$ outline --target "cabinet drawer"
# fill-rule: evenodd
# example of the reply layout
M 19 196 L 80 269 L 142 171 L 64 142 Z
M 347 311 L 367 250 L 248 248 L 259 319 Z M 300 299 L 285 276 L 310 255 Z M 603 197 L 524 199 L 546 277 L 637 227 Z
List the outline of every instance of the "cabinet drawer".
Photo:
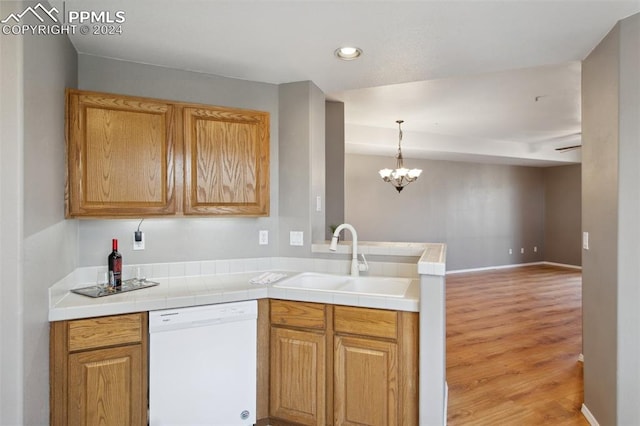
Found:
M 341 306 L 334 306 L 334 328 L 336 333 L 344 333 L 360 335 L 393 339 L 397 339 L 397 312 L 393 311 L 382 310 L 366 308 L 361 308 Z
M 281 325 L 322 330 L 325 330 L 325 305 L 315 303 L 272 300 L 270 317 L 272 325 Z
M 138 313 L 132 314 L 68 321 L 68 348 L 69 352 L 124 344 L 141 342 L 143 338 L 143 330 L 144 314 Z

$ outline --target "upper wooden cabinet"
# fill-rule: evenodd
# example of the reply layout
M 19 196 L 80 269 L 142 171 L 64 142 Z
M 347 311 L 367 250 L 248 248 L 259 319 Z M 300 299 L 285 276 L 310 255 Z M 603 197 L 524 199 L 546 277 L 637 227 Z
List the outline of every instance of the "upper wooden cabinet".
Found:
M 269 214 L 269 114 L 265 112 L 201 105 L 75 90 L 67 90 L 67 183 L 65 196 L 67 217 L 141 217 L 171 215 L 216 215 L 265 216 Z
M 67 189 L 66 198 L 67 216 L 100 216 L 159 215 L 175 213 L 174 178 L 175 158 L 174 109 L 171 105 L 157 101 L 94 93 L 69 91 L 67 101 L 67 129 L 68 133 L 67 150 Z
M 185 197 L 184 214 L 232 214 L 267 215 L 269 208 L 269 148 L 268 115 L 261 112 L 209 107 L 210 108 L 184 108 Z

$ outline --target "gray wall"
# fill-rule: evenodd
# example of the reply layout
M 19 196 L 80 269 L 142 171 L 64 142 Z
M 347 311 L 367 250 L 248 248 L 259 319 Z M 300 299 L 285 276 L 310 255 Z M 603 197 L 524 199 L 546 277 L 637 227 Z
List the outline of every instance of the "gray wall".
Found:
M 619 423 L 640 424 L 640 336 L 640 315 L 638 305 L 640 298 L 640 129 L 640 13 L 622 21 L 620 25 L 620 70 L 619 127 L 620 146 L 619 169 L 620 174 L 618 191 L 619 195 L 618 288 L 618 418 Z
M 22 424 L 24 403 L 24 380 L 22 369 L 23 350 L 22 303 L 22 226 L 23 220 L 22 189 L 22 176 L 24 167 L 22 150 L 23 140 L 23 42 L 23 37 L 9 37 L 2 35 L 0 39 L 0 49 L 2 57 L 0 63 L 0 256 L 0 424 L 18 425 Z M 14 3 L 0 2 L 0 16 L 6 16 L 12 12 L 20 12 L 23 4 L 19 2 Z
M 326 137 L 325 156 L 326 182 L 326 222 L 327 228 L 325 232 L 325 237 L 330 240 L 331 234 L 329 226 L 334 225 L 338 225 L 344 223 L 345 201 L 344 195 L 345 191 L 345 157 L 344 152 L 345 146 L 344 131 L 344 103 L 340 102 L 328 101 L 326 104 Z
M 544 169 L 545 183 L 544 257 L 545 261 L 577 266 L 581 265 L 581 165 L 576 165 L 549 167 Z
M 279 256 L 311 256 L 311 242 L 322 237 L 316 237 L 324 228 L 324 216 L 323 211 L 317 213 L 315 208 L 316 196 L 320 196 L 324 202 L 324 131 L 325 105 L 324 94 L 311 82 L 295 82 L 281 85 L 279 89 L 280 99 L 280 160 L 278 165 L 280 176 L 280 219 Z M 290 231 L 304 232 L 304 246 L 290 246 Z
M 446 242 L 448 246 L 447 270 L 455 270 L 540 261 L 544 259 L 544 170 L 540 168 L 410 159 L 406 165 L 424 169 L 421 177 L 398 194 L 394 188 L 380 179 L 377 170 L 396 164 L 393 158 L 347 154 L 346 161 L 345 220 L 357 227 L 359 239 L 374 241 Z M 519 253 L 524 247 L 524 254 Z
M 279 90 L 277 85 L 240 80 L 205 74 L 80 54 L 78 61 L 78 84 L 80 89 L 165 99 L 268 111 L 270 115 L 270 152 L 271 164 L 270 173 L 271 209 L 269 218 L 246 218 L 146 219 L 141 228 L 145 233 L 147 248 L 143 251 L 132 251 L 132 237 L 139 220 L 80 220 L 79 262 L 81 266 L 103 264 L 110 249 L 110 238 L 117 238 L 121 240 L 120 248 L 126 263 L 168 262 L 179 261 L 274 256 L 278 252 L 279 179 L 278 167 L 279 157 Z M 269 246 L 258 245 L 258 230 L 269 230 Z M 306 224 L 310 221 L 307 215 Z
M 311 188 L 310 189 L 309 206 L 311 226 L 311 237 L 309 242 L 320 241 L 324 240 L 326 229 L 325 223 L 326 199 L 325 183 L 326 179 L 325 158 L 325 149 L 326 103 L 324 94 L 313 82 L 308 82 L 310 95 L 309 98 L 310 130 L 308 141 L 310 148 L 310 155 L 308 159 Z M 317 203 L 318 197 L 320 200 L 320 207 Z
M 62 278 L 76 267 L 77 243 L 77 222 L 64 220 L 64 155 L 65 151 L 64 128 L 64 88 L 76 86 L 76 52 L 66 37 L 16 36 L 2 36 L 2 179 L 3 189 L 0 193 L 2 202 L 2 262 L 3 278 L 0 284 L 2 295 L 2 320 L 0 324 L 2 347 L 0 354 L 2 368 L 1 385 L 0 424 L 46 425 L 49 419 L 48 370 L 48 289 L 52 283 Z M 6 16 L 12 6 L 18 12 L 36 3 L 0 2 L 1 16 Z M 11 280 L 5 280 L 5 266 L 10 271 L 18 267 Z M 11 256 L 5 244 L 7 238 L 14 239 Z M 14 162 L 11 168 L 5 168 L 6 162 Z M 5 208 L 11 208 L 11 215 L 5 214 Z M 5 227 L 14 228 L 5 234 Z M 9 260 L 13 265 L 4 265 Z
M 584 231 L 589 232 L 589 250 L 583 250 L 583 348 L 585 361 L 584 370 L 584 404 L 600 424 L 640 424 L 640 365 L 640 312 L 637 307 L 640 291 L 638 284 L 640 251 L 640 223 L 640 194 L 639 190 L 640 138 L 640 88 L 637 83 L 640 72 L 640 15 L 637 14 L 618 23 L 583 62 L 582 100 L 583 152 L 582 178 L 583 198 L 582 222 Z
M 617 221 L 618 129 L 618 58 L 619 30 L 617 26 L 585 60 L 582 67 L 583 191 L 583 211 L 582 222 L 583 230 L 589 232 L 589 250 L 583 252 L 583 352 L 585 357 L 584 376 L 584 403 L 595 416 L 600 424 L 616 425 L 617 317 L 617 243 L 618 225 Z

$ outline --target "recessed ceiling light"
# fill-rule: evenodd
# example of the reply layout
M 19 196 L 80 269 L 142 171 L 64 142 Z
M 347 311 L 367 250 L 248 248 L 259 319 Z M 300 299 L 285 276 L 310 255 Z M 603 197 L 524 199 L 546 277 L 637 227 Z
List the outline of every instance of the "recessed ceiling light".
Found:
M 353 60 L 361 56 L 363 52 L 360 48 L 356 47 L 347 46 L 336 49 L 334 53 L 339 59 L 346 60 Z

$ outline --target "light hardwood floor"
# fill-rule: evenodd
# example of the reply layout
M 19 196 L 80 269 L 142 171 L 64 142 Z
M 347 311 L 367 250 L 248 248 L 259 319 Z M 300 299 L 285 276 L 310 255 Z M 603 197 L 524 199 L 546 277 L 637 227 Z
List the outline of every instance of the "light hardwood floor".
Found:
M 447 291 L 447 379 L 449 388 L 448 425 L 589 425 L 580 413 L 583 396 L 582 363 L 577 360 L 581 350 L 581 271 L 544 265 L 523 267 L 482 272 L 448 275 L 446 279 Z

